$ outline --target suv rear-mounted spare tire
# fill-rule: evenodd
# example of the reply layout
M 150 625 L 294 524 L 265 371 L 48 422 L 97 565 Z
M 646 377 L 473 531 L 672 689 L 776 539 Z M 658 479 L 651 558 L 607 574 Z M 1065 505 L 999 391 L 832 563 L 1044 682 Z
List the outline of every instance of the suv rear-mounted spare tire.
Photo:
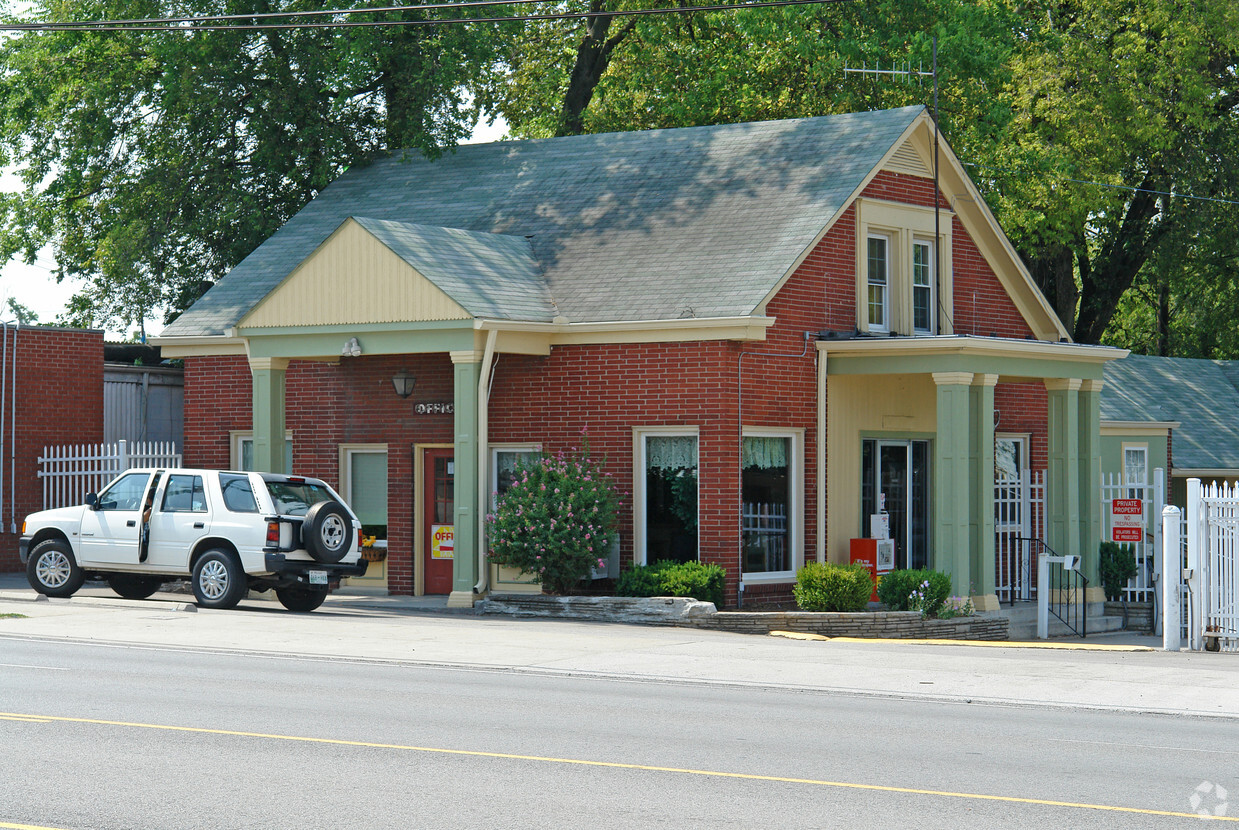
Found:
M 352 545 L 352 520 L 346 508 L 335 500 L 327 500 L 311 505 L 304 518 L 302 528 L 302 542 L 305 549 L 315 561 L 326 563 L 338 563 L 347 555 Z

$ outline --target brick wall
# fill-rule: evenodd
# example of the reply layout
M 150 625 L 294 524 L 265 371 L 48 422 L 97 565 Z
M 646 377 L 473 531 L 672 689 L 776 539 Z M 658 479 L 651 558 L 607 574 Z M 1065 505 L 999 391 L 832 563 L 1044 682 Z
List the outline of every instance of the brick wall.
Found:
M 23 517 L 43 508 L 42 484 L 38 476 L 38 459 L 45 447 L 69 444 L 95 444 L 103 442 L 103 332 L 43 327 L 22 327 L 15 332 L 9 328 L 3 351 L 4 394 L 0 402 L 4 412 L 4 429 L 0 433 L 0 473 L 3 477 L 4 498 L 0 503 L 0 572 L 20 571 L 18 544 Z M 9 462 L 16 423 L 15 457 Z M 16 382 L 11 373 L 16 358 Z

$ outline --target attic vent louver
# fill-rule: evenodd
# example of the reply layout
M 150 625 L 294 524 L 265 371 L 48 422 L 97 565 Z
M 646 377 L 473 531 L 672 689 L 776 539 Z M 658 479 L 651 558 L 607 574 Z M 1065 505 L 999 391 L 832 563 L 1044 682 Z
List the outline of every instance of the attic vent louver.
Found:
M 910 143 L 906 142 L 900 146 L 888 160 L 883 169 L 890 172 L 907 174 L 916 176 L 927 177 L 932 175 L 931 171 L 926 167 Z

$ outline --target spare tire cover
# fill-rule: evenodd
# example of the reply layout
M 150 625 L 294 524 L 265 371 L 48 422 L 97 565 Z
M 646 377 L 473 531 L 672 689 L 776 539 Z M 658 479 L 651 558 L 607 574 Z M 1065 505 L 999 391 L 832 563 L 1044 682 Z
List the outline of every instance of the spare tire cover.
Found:
M 337 501 L 329 500 L 313 504 L 306 513 L 302 527 L 302 540 L 305 548 L 312 558 L 319 562 L 330 563 L 340 562 L 352 547 L 353 526 L 352 520 L 347 510 Z

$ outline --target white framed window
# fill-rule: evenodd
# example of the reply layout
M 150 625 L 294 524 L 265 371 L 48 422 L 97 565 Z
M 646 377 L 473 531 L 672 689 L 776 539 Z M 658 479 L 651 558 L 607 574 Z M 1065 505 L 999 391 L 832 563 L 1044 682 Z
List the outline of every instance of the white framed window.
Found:
M 744 581 L 752 583 L 793 579 L 802 562 L 803 531 L 803 430 L 778 428 L 745 428 L 742 439 L 741 468 L 742 569 Z
M 866 270 L 868 330 L 874 332 L 889 332 L 890 325 L 890 239 L 883 235 L 870 235 L 867 240 Z
M 253 471 L 253 431 L 231 431 L 230 436 L 230 445 L 231 469 L 241 471 Z M 285 474 L 291 475 L 293 471 L 292 464 L 293 449 L 292 445 L 293 433 L 289 430 L 286 434 L 285 449 Z
M 935 334 L 935 289 L 933 243 L 927 240 L 917 239 L 913 243 L 912 272 L 912 308 L 913 328 L 914 334 Z
M 1133 444 L 1123 443 L 1123 485 L 1128 488 L 1127 498 L 1143 498 L 1145 494 L 1144 488 L 1148 485 L 1148 476 L 1147 459 L 1148 453 L 1147 444 Z
M 340 448 L 340 480 L 342 487 L 342 496 L 361 522 L 363 535 L 375 537 L 376 545 L 384 548 L 388 535 L 388 449 L 386 444 L 342 444 Z
M 496 506 L 498 496 L 503 494 L 513 483 L 513 476 L 517 462 L 537 459 L 541 454 L 541 443 L 522 443 L 518 444 L 489 444 L 491 454 L 489 491 L 491 508 Z
M 698 429 L 691 428 L 634 428 L 634 535 L 636 564 L 650 564 L 664 560 L 684 562 L 698 560 Z

